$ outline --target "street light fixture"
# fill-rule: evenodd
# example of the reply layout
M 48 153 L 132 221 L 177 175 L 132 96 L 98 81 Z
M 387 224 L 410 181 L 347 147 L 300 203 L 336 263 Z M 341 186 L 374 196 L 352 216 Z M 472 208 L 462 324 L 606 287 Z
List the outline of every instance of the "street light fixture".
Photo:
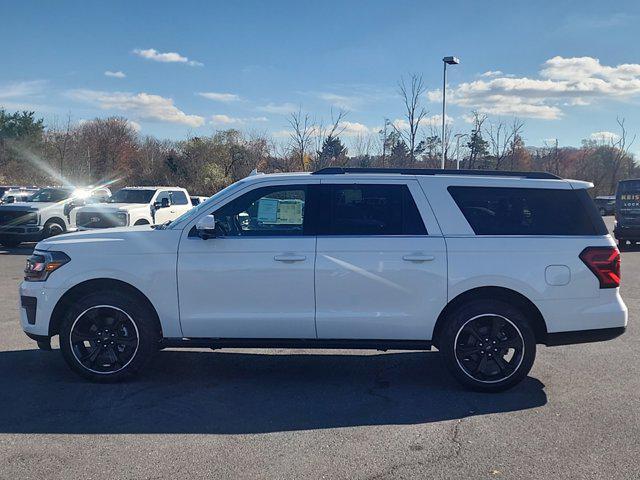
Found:
M 441 164 L 441 168 L 444 169 L 445 167 L 445 129 L 446 107 L 446 79 L 447 65 L 456 65 L 460 63 L 460 60 L 456 57 L 452 56 L 448 56 L 443 58 L 443 63 L 444 67 L 443 74 L 443 95 L 442 118 L 442 132 L 441 143 L 442 147 Z

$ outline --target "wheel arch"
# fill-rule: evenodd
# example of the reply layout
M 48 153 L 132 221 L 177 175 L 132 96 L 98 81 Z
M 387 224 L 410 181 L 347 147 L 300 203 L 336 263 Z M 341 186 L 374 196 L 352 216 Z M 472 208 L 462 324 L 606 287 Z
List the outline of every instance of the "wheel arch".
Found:
M 83 295 L 88 293 L 102 290 L 113 291 L 124 291 L 138 298 L 152 313 L 153 320 L 156 324 L 161 336 L 162 336 L 162 326 L 156 309 L 146 295 L 129 283 L 119 280 L 108 278 L 99 278 L 84 281 L 70 288 L 58 301 L 52 312 L 51 318 L 49 324 L 49 337 L 59 334 L 60 326 L 66 310 L 76 299 Z
M 433 330 L 432 341 L 433 345 L 438 346 L 438 341 L 449 314 L 463 304 L 473 300 L 483 299 L 500 300 L 520 308 L 531 322 L 531 326 L 534 332 L 537 344 L 546 342 L 547 332 L 546 322 L 540 311 L 532 301 L 522 294 L 514 290 L 504 287 L 488 286 L 471 289 L 460 294 L 454 298 L 447 304 L 438 317 Z
M 146 218 L 140 218 L 135 221 L 134 226 L 146 225 L 150 225 L 150 223 L 148 219 Z
M 62 225 L 65 229 L 65 231 L 69 229 L 69 225 L 67 221 L 63 218 L 58 216 L 53 216 L 49 218 L 44 222 L 43 226 L 45 226 L 50 223 L 54 222 L 62 224 Z

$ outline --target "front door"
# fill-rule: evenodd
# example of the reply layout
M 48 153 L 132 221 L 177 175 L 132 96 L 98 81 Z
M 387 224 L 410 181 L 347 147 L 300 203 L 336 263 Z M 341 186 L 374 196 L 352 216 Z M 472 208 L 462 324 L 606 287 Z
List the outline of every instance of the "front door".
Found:
M 416 181 L 406 180 L 402 182 L 388 182 L 364 184 L 344 182 L 321 185 L 324 216 L 319 222 L 316 263 L 316 319 L 318 339 L 369 339 L 430 340 L 434 324 L 447 299 L 446 261 L 446 247 L 423 193 Z
M 311 180 L 306 183 L 257 186 L 247 192 L 241 193 L 221 207 L 212 207 L 216 222 L 217 237 L 205 240 L 196 235 L 194 228 L 186 229 L 179 247 L 178 262 L 178 279 L 181 323 L 184 337 L 235 338 L 288 338 L 309 339 L 316 338 L 314 318 L 314 272 L 315 236 L 309 235 L 305 213 Z

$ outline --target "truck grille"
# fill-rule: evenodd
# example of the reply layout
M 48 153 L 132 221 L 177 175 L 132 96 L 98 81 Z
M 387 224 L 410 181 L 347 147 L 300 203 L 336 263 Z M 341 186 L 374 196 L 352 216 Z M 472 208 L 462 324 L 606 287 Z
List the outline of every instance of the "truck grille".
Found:
M 21 210 L 6 210 L 4 211 L 0 211 L 0 226 L 13 226 L 29 224 L 37 224 L 37 213 L 29 211 Z
M 76 226 L 83 228 L 108 228 L 122 226 L 126 226 L 127 221 L 126 218 L 126 214 L 122 212 L 114 213 L 83 212 L 82 212 L 78 212 L 76 219 Z

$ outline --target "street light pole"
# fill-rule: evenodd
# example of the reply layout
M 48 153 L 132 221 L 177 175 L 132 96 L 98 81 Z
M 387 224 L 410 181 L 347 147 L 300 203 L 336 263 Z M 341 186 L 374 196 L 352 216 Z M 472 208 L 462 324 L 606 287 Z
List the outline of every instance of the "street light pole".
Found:
M 459 59 L 453 56 L 443 57 L 443 63 L 444 67 L 443 74 L 443 87 L 442 122 L 441 149 L 442 147 L 441 160 L 441 169 L 445 169 L 445 157 L 446 153 L 445 142 L 445 130 L 446 108 L 446 81 L 447 65 L 456 65 L 460 63 Z

